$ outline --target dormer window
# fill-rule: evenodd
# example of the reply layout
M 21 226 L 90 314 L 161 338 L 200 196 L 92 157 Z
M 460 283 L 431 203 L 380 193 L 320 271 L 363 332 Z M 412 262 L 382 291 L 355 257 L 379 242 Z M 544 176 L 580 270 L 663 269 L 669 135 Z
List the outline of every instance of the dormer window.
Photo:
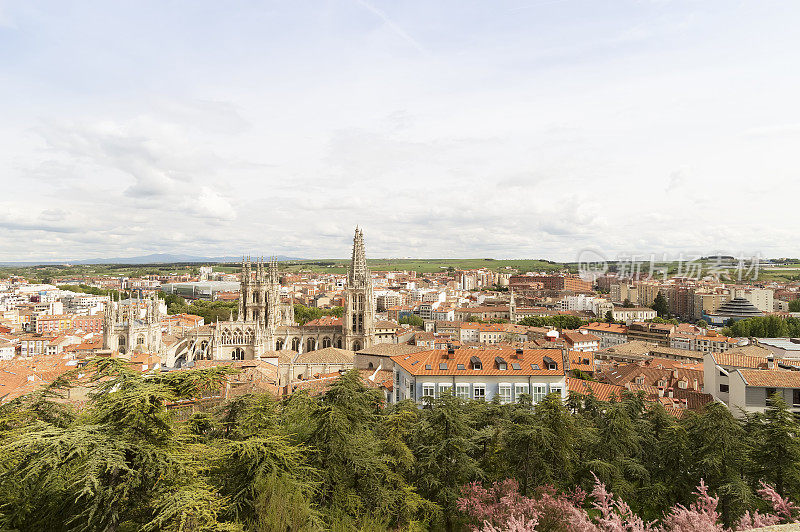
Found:
M 547 356 L 546 356 L 542 358 L 545 365 L 545 367 L 549 370 L 557 370 L 558 368 L 557 363 L 551 358 Z
M 498 370 L 507 370 L 507 364 L 505 360 L 501 357 L 496 357 L 495 360 Z
M 470 360 L 470 364 L 471 364 L 473 370 L 482 370 L 482 363 L 480 359 L 476 356 L 472 356 Z
M 637 378 L 636 376 L 635 383 L 638 385 L 643 385 L 644 383 L 644 377 L 642 376 L 638 376 Z

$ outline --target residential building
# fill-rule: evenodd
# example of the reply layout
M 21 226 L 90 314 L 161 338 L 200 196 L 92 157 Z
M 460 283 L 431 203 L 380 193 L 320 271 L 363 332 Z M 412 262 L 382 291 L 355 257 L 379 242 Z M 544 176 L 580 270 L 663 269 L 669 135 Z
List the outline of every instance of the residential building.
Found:
M 654 343 L 660 346 L 667 347 L 671 346 L 671 334 L 675 331 L 675 326 L 671 324 L 665 324 L 641 322 L 635 321 L 628 326 L 627 334 L 629 341 L 639 340 Z
M 565 331 L 561 334 L 566 343 L 567 348 L 573 351 L 584 352 L 594 352 L 598 350 L 600 339 L 586 330 L 582 329 L 577 331 Z
M 615 321 L 623 321 L 627 323 L 634 321 L 643 321 L 655 318 L 657 315 L 656 311 L 648 307 L 617 307 L 615 306 L 612 311 L 612 314 Z
M 554 393 L 563 399 L 567 397 L 566 379 L 569 366 L 567 351 L 546 349 L 531 350 L 517 349 L 462 349 L 432 350 L 393 357 L 395 401 L 409 399 L 422 403 L 427 398 L 436 398 L 446 391 L 460 398 L 491 401 L 497 395 L 503 403 L 518 401 L 523 394 L 531 397 L 534 403 L 541 401 L 547 394 Z
M 616 345 L 622 344 L 628 342 L 627 330 L 627 326 L 621 324 L 613 323 L 594 322 L 587 325 L 580 327 L 580 330 L 585 330 L 598 338 L 599 344 L 598 349 L 604 349 Z
M 763 412 L 768 408 L 772 396 L 777 393 L 786 403 L 795 415 L 800 415 L 800 371 L 778 369 L 774 370 L 748 369 L 739 368 L 729 373 L 729 383 L 728 406 L 734 416 L 743 417 L 747 414 Z

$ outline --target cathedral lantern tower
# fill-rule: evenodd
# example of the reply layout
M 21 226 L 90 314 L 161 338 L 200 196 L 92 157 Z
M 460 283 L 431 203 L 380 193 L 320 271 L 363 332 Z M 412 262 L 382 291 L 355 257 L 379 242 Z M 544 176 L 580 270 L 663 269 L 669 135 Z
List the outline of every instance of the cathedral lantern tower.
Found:
M 360 229 L 356 227 L 353 245 L 351 264 L 348 271 L 347 285 L 344 296 L 343 329 L 345 343 L 343 348 L 357 351 L 371 346 L 374 335 L 374 301 L 371 275 L 366 263 L 363 233 Z

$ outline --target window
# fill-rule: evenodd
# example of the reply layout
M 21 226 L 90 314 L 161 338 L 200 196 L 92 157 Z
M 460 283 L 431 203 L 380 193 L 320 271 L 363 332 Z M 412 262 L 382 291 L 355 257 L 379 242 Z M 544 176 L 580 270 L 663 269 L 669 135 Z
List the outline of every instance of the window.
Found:
M 500 398 L 500 402 L 504 404 L 512 402 L 512 389 L 511 384 L 505 383 L 500 383 L 498 389 L 498 394 Z
M 470 398 L 469 384 L 456 384 L 455 393 L 456 397 L 466 400 Z
M 464 364 L 457 364 L 457 370 L 465 370 L 465 368 Z
M 638 385 L 643 385 L 645 380 L 643 376 L 639 376 L 635 378 L 635 383 Z
M 444 392 L 452 394 L 452 384 L 448 383 L 441 383 L 443 384 L 439 384 L 439 395 L 442 396 Z
M 485 384 L 473 384 L 473 396 L 475 400 L 485 400 Z
M 516 400 L 519 400 L 521 395 L 524 394 L 528 394 L 529 392 L 527 383 L 516 383 L 514 389 L 515 387 L 515 396 Z
M 433 398 L 435 395 L 435 385 L 432 383 L 424 383 L 422 386 L 422 398 L 428 397 Z
M 722 370 L 721 372 L 720 370 L 719 375 L 725 377 L 729 375 L 726 375 Z
M 728 393 L 729 391 L 729 385 L 727 384 L 720 384 L 719 387 L 721 393 Z
M 543 384 L 533 384 L 531 390 L 532 399 L 534 403 L 538 403 L 545 397 L 546 393 L 546 386 Z
M 561 385 L 550 385 L 550 393 L 555 394 L 561 395 L 562 389 Z

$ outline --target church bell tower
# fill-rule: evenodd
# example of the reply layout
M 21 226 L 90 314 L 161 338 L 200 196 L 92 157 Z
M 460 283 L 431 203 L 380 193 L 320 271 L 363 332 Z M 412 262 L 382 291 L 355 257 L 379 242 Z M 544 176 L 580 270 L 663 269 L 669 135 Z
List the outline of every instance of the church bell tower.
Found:
M 374 334 L 374 301 L 371 275 L 366 263 L 365 250 L 362 230 L 356 227 L 354 238 L 351 263 L 348 272 L 347 285 L 344 296 L 343 328 L 345 344 L 343 348 L 355 351 L 371 347 Z

